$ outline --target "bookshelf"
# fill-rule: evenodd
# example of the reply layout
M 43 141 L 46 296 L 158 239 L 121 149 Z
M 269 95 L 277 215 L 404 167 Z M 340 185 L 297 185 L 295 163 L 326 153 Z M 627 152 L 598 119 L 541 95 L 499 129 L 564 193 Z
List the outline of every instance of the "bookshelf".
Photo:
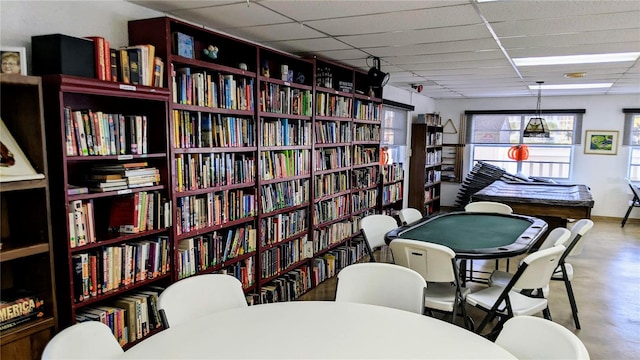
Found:
M 370 98 L 365 73 L 356 76 L 353 69 L 322 60 L 303 58 L 252 44 L 170 18 L 169 17 L 129 21 L 129 43 L 155 45 L 156 53 L 167 65 L 166 83 L 170 84 L 169 119 L 169 134 L 179 139 L 186 119 L 199 119 L 191 122 L 188 138 L 197 145 L 178 146 L 179 140 L 169 142 L 168 157 L 176 164 L 172 171 L 172 189 L 178 220 L 186 213 L 182 198 L 189 198 L 189 209 L 199 209 L 212 198 L 228 194 L 235 199 L 244 196 L 247 200 L 232 206 L 234 210 L 250 203 L 252 210 L 235 217 L 225 217 L 184 232 L 181 221 L 177 221 L 172 231 L 177 253 L 174 281 L 186 276 L 208 272 L 226 271 L 241 279 L 249 303 L 292 300 L 365 253 L 364 248 L 358 241 L 351 242 L 357 228 L 354 218 L 377 208 L 378 163 L 381 92 Z M 214 104 L 196 105 L 181 94 L 182 82 L 198 84 L 190 100 L 196 100 L 202 82 L 193 75 L 203 73 L 215 79 L 233 76 L 235 83 L 250 84 L 248 108 L 235 109 Z M 193 126 L 209 116 L 218 119 L 233 117 L 246 125 L 248 140 L 226 147 L 222 144 L 200 145 L 204 127 Z M 196 172 L 195 179 L 203 177 L 185 164 L 199 163 L 210 154 L 235 159 L 239 164 L 226 173 L 233 181 L 215 186 L 191 186 L 185 175 Z M 240 234 L 241 252 L 234 257 L 214 256 L 213 263 L 204 268 L 198 264 L 181 270 L 183 259 L 199 252 L 202 237 L 221 239 L 215 249 L 223 248 L 240 231 L 252 236 L 245 238 Z M 173 40 L 178 32 L 189 41 L 187 57 L 178 55 L 179 50 Z M 353 187 L 354 171 L 376 178 L 365 186 Z M 217 59 L 208 59 L 202 50 L 213 44 L 219 49 Z M 361 112 L 354 113 L 354 94 L 360 92 Z M 368 201 L 362 207 L 352 208 L 354 195 Z M 323 67 L 323 83 L 319 83 L 318 66 Z M 360 141 L 353 141 L 357 123 Z M 215 87 L 220 81 L 204 86 L 205 91 Z M 242 177 L 246 171 L 252 176 Z
M 121 325 L 112 327 L 120 345 L 128 346 L 159 329 L 161 325 L 157 312 L 152 312 L 158 294 L 142 293 L 152 286 L 165 286 L 170 283 L 174 261 L 170 258 L 174 253 L 170 230 L 173 219 L 172 178 L 167 148 L 168 137 L 167 126 L 169 90 L 62 75 L 43 76 L 49 165 L 51 169 L 51 195 L 53 231 L 55 243 L 57 286 L 60 326 L 65 327 L 77 321 L 100 320 Z M 128 305 L 141 311 L 142 325 L 134 326 L 129 322 L 129 334 L 123 332 L 123 320 Z
M 422 211 L 423 215 L 427 216 L 440 211 L 441 177 L 442 168 L 443 136 L 442 127 L 439 114 L 433 113 L 431 114 L 420 114 L 418 118 L 418 123 L 412 123 L 412 129 L 411 154 L 409 172 L 408 206 Z
M 45 176 L 38 179 L 11 181 L 0 181 L 1 217 L 1 238 L 2 246 L 0 250 L 1 282 L 2 301 L 8 303 L 2 305 L 4 317 L 0 334 L 1 351 L 0 355 L 1 359 L 18 359 L 39 358 L 47 342 L 52 336 L 58 325 L 53 260 L 49 194 L 49 176 L 47 159 L 43 111 L 42 85 L 40 77 L 1 74 L 0 78 L 1 118 L 7 129 L 36 172 Z M 30 311 L 17 314 L 5 311 L 13 304 L 24 303 L 18 299 L 30 301 Z M 12 152 L 11 145 L 5 144 Z M 21 294 L 21 289 L 27 292 Z
M 396 216 L 399 210 L 403 209 L 403 200 L 404 178 L 403 163 L 394 163 L 382 165 L 382 189 L 381 196 L 382 198 L 381 203 L 382 213 L 392 216 Z

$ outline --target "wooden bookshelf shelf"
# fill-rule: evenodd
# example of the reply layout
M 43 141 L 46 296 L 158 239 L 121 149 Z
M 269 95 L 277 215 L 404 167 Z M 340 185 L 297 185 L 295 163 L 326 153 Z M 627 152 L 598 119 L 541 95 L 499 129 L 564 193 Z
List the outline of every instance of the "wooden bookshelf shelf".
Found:
M 0 251 L 0 262 L 10 261 L 16 259 L 50 252 L 50 247 L 49 243 L 43 243 L 24 247 L 9 249 L 5 248 Z

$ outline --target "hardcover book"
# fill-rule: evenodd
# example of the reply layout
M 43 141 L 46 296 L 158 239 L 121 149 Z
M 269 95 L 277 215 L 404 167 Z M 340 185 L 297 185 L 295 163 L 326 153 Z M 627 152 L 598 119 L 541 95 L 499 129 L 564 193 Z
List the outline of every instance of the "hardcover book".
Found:
M 194 57 L 194 42 L 193 37 L 179 32 L 175 32 L 174 35 L 174 50 L 178 55 L 186 58 L 193 59 Z

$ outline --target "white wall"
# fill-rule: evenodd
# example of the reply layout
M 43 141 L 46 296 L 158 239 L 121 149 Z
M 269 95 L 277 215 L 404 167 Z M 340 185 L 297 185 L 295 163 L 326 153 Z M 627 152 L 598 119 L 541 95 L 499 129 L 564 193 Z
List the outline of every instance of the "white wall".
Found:
M 59 33 L 76 37 L 99 36 L 105 37 L 113 48 L 117 48 L 128 45 L 128 37 L 127 24 L 129 20 L 140 19 L 163 16 L 165 14 L 120 0 L 111 1 L 0 1 L 0 46 L 19 46 L 26 47 L 28 62 L 28 73 L 31 74 L 31 36 Z
M 574 146 L 574 164 L 572 178 L 566 183 L 574 183 L 585 184 L 590 187 L 595 203 L 592 214 L 598 216 L 623 217 L 631 197 L 631 193 L 624 179 L 627 175 L 627 166 L 629 158 L 629 147 L 619 145 L 616 156 L 584 154 L 584 139 L 583 143 Z M 624 121 L 623 108 L 636 108 L 640 102 L 640 95 L 607 95 L 603 96 L 564 96 L 542 97 L 542 109 L 586 109 L 583 116 L 582 133 L 583 139 L 585 130 L 617 130 L 622 137 Z M 508 98 L 465 99 L 455 100 L 436 100 L 436 111 L 440 112 L 443 119 L 452 118 L 458 127 L 460 114 L 467 110 L 504 110 L 527 109 L 534 110 L 536 105 L 534 97 L 516 97 Z M 443 189 L 443 205 L 448 206 L 453 205 L 458 189 L 458 185 L 444 184 Z M 469 172 L 469 146 L 466 146 L 464 176 Z M 637 209 L 632 212 L 632 217 L 638 217 L 640 213 Z

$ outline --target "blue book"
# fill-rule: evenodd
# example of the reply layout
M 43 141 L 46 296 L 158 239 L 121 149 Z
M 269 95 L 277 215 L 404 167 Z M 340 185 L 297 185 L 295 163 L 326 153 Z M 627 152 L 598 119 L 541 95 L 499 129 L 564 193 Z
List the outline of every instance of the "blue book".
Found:
M 174 51 L 180 56 L 191 59 L 195 58 L 194 57 L 194 42 L 193 37 L 179 32 L 175 32 L 174 35 L 175 47 Z

